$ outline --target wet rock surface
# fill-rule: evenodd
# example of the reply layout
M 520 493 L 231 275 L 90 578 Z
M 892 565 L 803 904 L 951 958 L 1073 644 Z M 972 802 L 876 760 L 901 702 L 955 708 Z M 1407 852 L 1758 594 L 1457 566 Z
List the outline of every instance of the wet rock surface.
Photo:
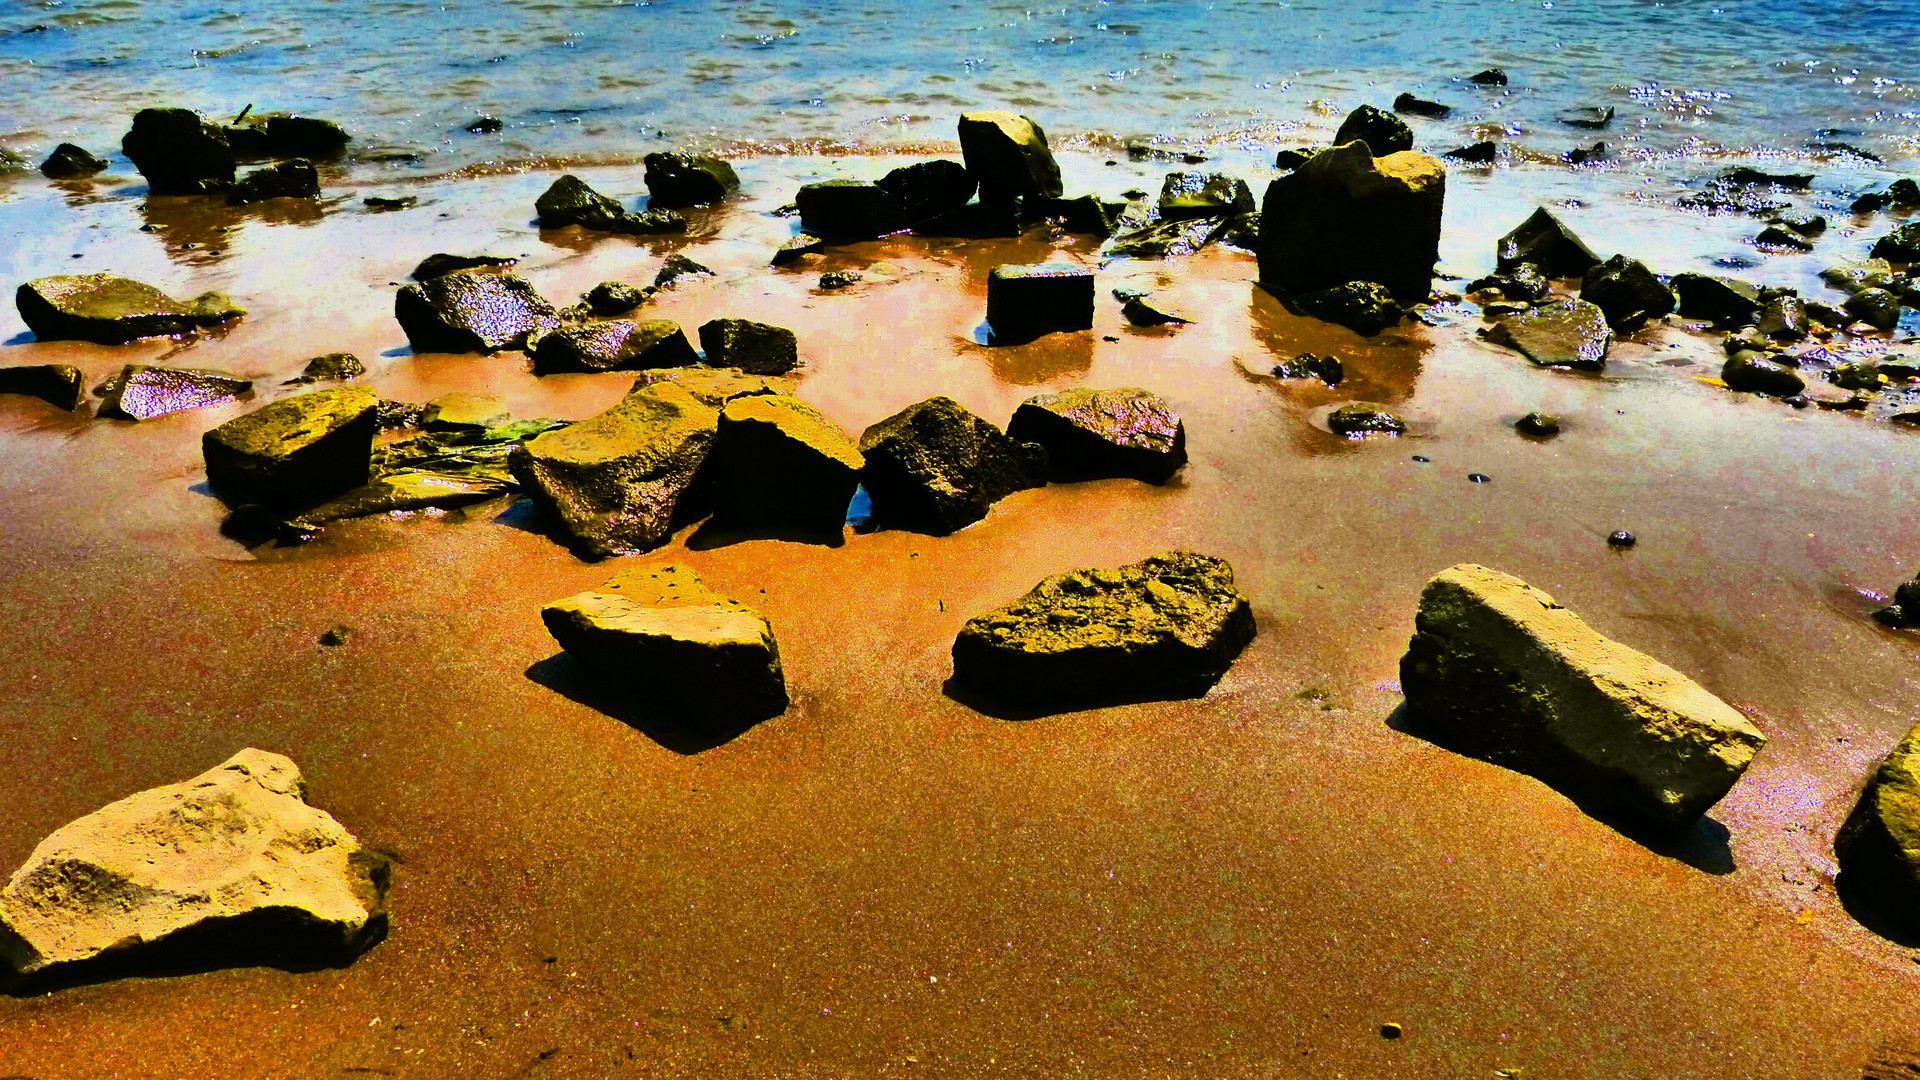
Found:
M 989 274 L 987 294 L 987 320 L 995 341 L 1017 342 L 1028 341 L 1048 333 L 1091 329 L 1093 318 L 1095 284 L 1093 270 L 1074 263 L 1057 261 L 1034 264 L 1008 264 L 995 267 Z
M 900 231 L 910 224 L 906 208 L 900 199 L 877 184 L 850 180 L 828 180 L 803 186 L 796 195 L 802 226 L 807 232 L 830 240 L 843 241 L 871 239 Z
M 714 493 L 714 521 L 725 526 L 790 530 L 838 541 L 865 461 L 856 442 L 811 406 L 789 395 L 751 395 L 728 402 L 723 409 L 710 468 Z
M 222 293 L 208 292 L 190 301 L 179 301 L 144 283 L 104 273 L 84 275 L 57 275 L 26 282 L 16 290 L 16 305 L 21 316 L 39 341 L 80 340 L 104 344 L 119 344 L 146 337 L 173 335 L 214 327 L 244 316 L 245 312 Z
M 285 385 L 301 385 L 332 381 L 349 381 L 365 374 L 367 369 L 362 361 L 352 353 L 336 352 L 313 357 L 305 364 L 300 375 L 287 381 Z
M 534 337 L 528 349 L 536 374 L 591 372 L 685 366 L 700 363 L 700 358 L 679 323 L 663 319 L 643 320 L 617 320 L 563 325 Z
M 1843 303 L 1842 310 L 1854 319 L 1880 330 L 1891 330 L 1899 324 L 1901 304 L 1899 297 L 1886 289 L 1876 288 L 1867 288 L 1855 293 Z
M 1162 221 L 1176 221 L 1199 217 L 1213 217 L 1231 213 L 1253 213 L 1257 207 L 1251 192 L 1243 180 L 1221 173 L 1176 172 L 1166 175 L 1157 205 Z
M 1358 141 L 1364 143 L 1375 157 L 1412 150 L 1414 146 L 1413 135 L 1410 127 L 1394 115 L 1370 105 L 1362 105 L 1355 109 L 1346 117 L 1333 139 L 1335 147 Z
M 717 202 L 739 188 L 739 178 L 728 161 L 713 156 L 684 153 L 649 153 L 643 159 L 650 206 L 671 209 Z
M 235 159 L 224 131 L 191 110 L 180 108 L 147 108 L 135 113 L 130 131 L 122 139 L 122 151 L 148 181 L 151 192 L 156 195 L 199 194 L 206 182 L 229 183 L 235 178 Z
M 1367 337 L 1399 324 L 1403 315 L 1402 309 L 1385 286 L 1372 282 L 1354 281 L 1330 289 L 1288 297 L 1289 306 L 1300 314 L 1344 326 Z
M 909 221 L 917 222 L 964 207 L 974 197 L 978 182 L 962 163 L 949 160 L 934 160 L 900 167 L 892 170 L 874 185 L 893 198 Z
M 1671 291 L 1644 265 L 1617 253 L 1605 262 L 1589 268 L 1583 277 L 1579 298 L 1601 309 L 1609 326 L 1616 332 L 1629 333 L 1649 321 L 1671 313 L 1677 303 Z
M 60 409 L 71 410 L 78 409 L 86 400 L 85 376 L 79 369 L 70 365 L 45 364 L 0 366 L 0 394 L 23 395 L 37 398 Z
M 1693 273 L 1680 273 L 1670 278 L 1670 285 L 1677 298 L 1677 311 L 1683 317 L 1709 320 L 1719 326 L 1740 326 L 1753 322 L 1758 316 L 1761 304 L 1758 289 L 1749 283 L 1731 278 Z
M 1333 410 L 1327 417 L 1327 426 L 1332 432 L 1352 438 L 1373 435 L 1399 435 L 1407 429 L 1404 420 L 1384 406 L 1370 402 L 1351 402 Z
M 1521 263 L 1531 263 L 1549 277 L 1582 277 L 1601 261 L 1568 227 L 1544 207 L 1538 207 L 1526 220 L 1499 240 L 1496 247 L 1496 264 L 1503 271 Z
M 1154 484 L 1166 484 L 1186 461 L 1184 424 L 1165 400 L 1150 391 L 1135 386 L 1101 390 L 1081 388 L 1031 397 L 1017 408 L 1008 425 L 1007 436 L 1018 443 L 1037 443 L 1047 451 L 1047 476 L 1056 482 L 1125 476 Z
M 1920 262 L 1920 222 L 1909 222 L 1898 227 L 1889 234 L 1877 240 L 1870 250 L 1870 258 L 1886 260 L 1893 263 L 1909 264 Z
M 321 194 L 318 173 L 312 163 L 303 159 L 294 159 L 249 172 L 245 177 L 223 188 L 229 205 L 243 205 L 279 198 L 319 198 Z
M 1615 111 L 1612 106 L 1579 106 L 1562 110 L 1556 117 L 1564 125 L 1587 129 L 1601 129 L 1607 127 L 1613 118 Z
M 417 281 L 423 281 L 457 272 L 482 269 L 502 269 L 517 266 L 518 258 L 481 255 L 470 256 L 445 253 L 437 253 L 424 258 L 410 274 Z
M 1497 160 L 1499 155 L 1499 145 L 1491 140 L 1481 140 L 1446 152 L 1443 156 L 1449 159 L 1469 164 L 1490 164 Z
M 1135 296 L 1124 299 L 1122 306 L 1122 313 L 1129 323 L 1136 326 L 1184 325 L 1193 322 L 1191 318 L 1168 305 L 1145 296 Z
M 713 269 L 679 252 L 675 252 L 668 255 L 663 262 L 662 266 L 655 276 L 653 287 L 659 289 L 674 285 L 683 280 L 691 278 L 717 276 Z
M 649 290 L 615 281 L 605 281 L 596 285 L 584 295 L 583 301 L 593 314 L 601 316 L 615 316 L 625 314 L 638 307 L 652 296 Z
M 797 336 L 786 328 L 744 319 L 722 318 L 708 321 L 699 328 L 698 335 L 707 363 L 714 366 L 732 368 L 754 375 L 785 375 L 799 366 Z
M 1302 353 L 1292 359 L 1278 363 L 1270 371 L 1274 377 L 1285 379 L 1315 379 L 1329 386 L 1336 386 L 1345 379 L 1344 366 L 1337 356 Z
M 966 170 L 974 177 L 983 202 L 1033 195 L 1056 199 L 1063 194 L 1060 170 L 1051 152 L 1044 130 L 1030 118 L 1010 112 L 980 111 L 962 114 L 957 127 Z
M 748 396 L 786 394 L 792 391 L 792 380 L 775 377 L 753 375 L 734 369 L 702 366 L 664 369 L 643 372 L 633 385 L 629 393 L 639 393 L 651 387 L 669 383 L 682 388 L 696 399 L 716 410 L 722 409 L 728 402 Z
M 1449 116 L 1452 111 L 1451 107 L 1435 101 L 1420 98 L 1409 92 L 1404 92 L 1396 96 L 1393 105 L 1393 111 L 1437 119 Z
M 98 415 L 106 418 L 138 421 L 233 400 L 249 393 L 253 385 L 251 379 L 225 372 L 202 369 L 171 368 L 136 364 L 126 366 L 103 384 L 104 392 Z
M 41 173 L 51 179 L 70 179 L 90 176 L 106 169 L 109 163 L 74 144 L 64 142 L 57 145 L 40 166 Z
M 1677 671 L 1600 634 L 1547 595 L 1516 578 L 1485 567 L 1461 563 L 1434 577 L 1422 592 L 1414 634 L 1399 667 L 1411 719 L 1453 749 L 1532 775 L 1598 813 L 1625 815 L 1661 829 L 1687 828 L 1726 794 L 1767 740 L 1744 716 Z
M 1403 303 L 1423 302 L 1430 293 L 1433 267 L 1437 259 L 1446 170 L 1437 159 L 1411 152 L 1375 158 L 1364 147 L 1349 144 L 1319 153 L 1291 173 L 1271 182 L 1265 195 L 1258 240 L 1259 281 L 1290 293 L 1312 292 L 1356 281 L 1375 281 L 1385 286 Z
M 630 213 L 619 202 L 596 191 L 573 174 L 565 174 L 556 180 L 536 201 L 536 210 L 541 228 L 557 228 L 573 225 L 600 232 L 640 235 L 685 232 L 686 220 L 671 210 L 649 210 L 643 213 Z
M 309 392 L 275 402 L 206 432 L 201 442 L 210 487 L 230 504 L 253 503 L 284 509 L 301 509 L 368 482 L 373 440 L 378 424 L 378 396 L 369 388 L 352 386 Z
M 559 326 L 558 311 L 526 280 L 516 275 L 457 271 L 403 287 L 396 294 L 395 315 L 415 352 L 490 352 L 524 347 L 530 335 L 552 330 Z
M 1471 294 L 1492 292 L 1504 300 L 1532 304 L 1545 300 L 1551 292 L 1552 282 L 1532 263 L 1518 262 L 1500 272 L 1477 279 L 1468 284 L 1466 291 Z
M 1156 223 L 1124 231 L 1114 236 L 1102 249 L 1101 256 L 1145 259 L 1156 259 L 1189 255 L 1200 250 L 1220 237 L 1228 226 L 1222 218 L 1196 218 L 1182 221 Z
M 1837 835 L 1833 849 L 1841 872 L 1839 885 L 1854 902 L 1869 911 L 1877 923 L 1908 934 L 1920 933 L 1920 731 L 1910 731 L 1878 765 Z
M 1513 349 L 1537 365 L 1595 371 L 1603 369 L 1613 336 L 1600 307 L 1580 299 L 1564 298 L 1500 320 L 1484 332 L 1487 341 Z
M 942 395 L 912 405 L 866 429 L 858 443 L 864 459 L 862 481 L 871 495 L 875 519 L 883 525 L 940 535 L 949 534 L 985 517 L 992 504 L 1018 490 L 1042 486 L 1046 482 L 1047 452 L 1037 444 L 1016 442 L 993 425 Z

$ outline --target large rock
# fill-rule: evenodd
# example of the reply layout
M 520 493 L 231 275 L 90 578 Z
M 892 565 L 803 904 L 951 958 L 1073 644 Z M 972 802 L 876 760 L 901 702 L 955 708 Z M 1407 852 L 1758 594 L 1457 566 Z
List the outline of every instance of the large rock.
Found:
M 1017 196 L 1061 197 L 1063 189 L 1059 168 L 1049 148 L 1043 128 L 1029 118 L 1011 112 L 981 111 L 965 113 L 959 119 L 958 133 L 966 169 L 975 178 L 983 201 L 998 201 Z
M 695 365 L 701 360 L 679 324 L 669 319 L 619 320 L 564 325 L 535 337 L 528 346 L 536 375 L 563 372 L 630 370 Z
M 41 842 L 0 893 L 0 981 L 60 982 L 132 972 L 266 964 L 298 970 L 343 965 L 378 942 L 387 931 L 384 897 L 391 876 L 388 858 L 366 849 L 334 818 L 304 801 L 305 784 L 296 764 L 280 755 L 249 748 L 192 780 L 139 792 L 65 825 Z
M 1888 288 L 1895 279 L 1892 267 L 1886 259 L 1877 259 L 1847 260 L 1822 269 L 1819 275 L 1824 282 L 1836 289 L 1850 294 L 1866 288 Z
M 739 179 L 731 165 L 723 159 L 706 155 L 655 152 L 644 156 L 644 178 L 649 190 L 649 204 L 654 207 L 676 208 L 717 202 L 739 187 Z
M 41 173 L 51 179 L 69 179 L 90 176 L 106 169 L 109 163 L 74 144 L 64 142 L 57 145 L 40 166 Z
M 1520 263 L 1530 263 L 1551 277 L 1583 277 L 1588 270 L 1601 263 L 1599 258 L 1566 226 L 1544 207 L 1538 207 L 1526 220 L 1499 240 L 1496 247 L 1496 265 L 1504 271 Z
M 987 320 L 994 340 L 1001 343 L 1020 343 L 1053 332 L 1091 329 L 1092 324 L 1095 286 L 1093 270 L 1071 262 L 1057 261 L 1034 264 L 1008 264 L 995 267 L 989 274 L 987 294 Z
M 542 620 L 559 645 L 612 687 L 629 691 L 651 707 L 723 729 L 784 713 L 789 701 L 772 628 L 761 614 L 708 588 L 689 568 L 670 566 L 625 570 L 600 587 L 548 604 L 542 610 Z
M 1410 127 L 1394 115 L 1370 105 L 1361 105 L 1348 115 L 1336 133 L 1333 142 L 1337 146 L 1356 141 L 1364 142 L 1375 157 L 1413 150 L 1413 135 Z
M 1676 670 L 1598 633 L 1544 593 L 1509 575 L 1481 566 L 1461 563 L 1433 577 L 1422 593 L 1413 637 L 1400 665 L 1401 682 L 1412 718 L 1456 749 L 1535 776 L 1597 811 L 1625 813 L 1656 826 L 1677 829 L 1689 826 L 1726 794 L 1767 740 L 1745 717 Z
M 1907 734 L 1877 767 L 1836 837 L 1834 847 L 1843 886 L 1850 898 L 1863 902 L 1886 925 L 1909 933 L 1920 932 L 1920 727 Z
M 809 233 L 832 240 L 865 240 L 901 231 L 910 224 L 906 208 L 900 199 L 878 184 L 843 179 L 806 184 L 797 192 L 796 202 L 803 228 Z
M 179 301 L 144 283 L 104 273 L 84 275 L 58 275 L 36 279 L 18 286 L 15 306 L 38 340 L 82 340 L 105 344 L 117 344 L 152 336 L 173 335 L 211 327 L 242 317 L 246 313 L 223 294 L 210 291 L 190 301 Z
M 658 234 L 684 232 L 687 226 L 684 218 L 670 210 L 651 210 L 636 214 L 624 210 L 618 201 L 600 194 L 573 174 L 565 174 L 555 181 L 536 201 L 536 210 L 541 228 L 554 228 L 575 225 L 595 231 L 628 234 Z
M 1881 330 L 1892 330 L 1898 325 L 1901 311 L 1901 299 L 1889 290 L 1877 288 L 1866 288 L 1855 293 L 1843 303 L 1842 310 L 1853 318 Z
M 1037 443 L 1047 450 L 1049 478 L 1057 481 L 1126 476 L 1159 485 L 1169 481 L 1187 460 L 1183 421 L 1161 397 L 1137 386 L 1102 390 L 1080 388 L 1032 397 L 1019 406 L 1008 424 L 1007 435 L 1017 443 Z
M 253 384 L 250 379 L 222 371 L 170 368 L 135 364 L 126 366 L 107 381 L 98 415 L 107 418 L 138 421 L 233 400 L 250 392 Z
M 317 170 L 310 161 L 296 158 L 250 172 L 244 177 L 225 188 L 229 205 L 244 205 L 276 198 L 319 198 L 321 193 Z
M 35 397 L 59 408 L 71 411 L 80 407 L 86 399 L 85 379 L 81 370 L 70 365 L 45 364 L 41 365 L 21 365 L 0 367 L 0 394 L 14 394 Z
M 1725 327 L 1748 325 L 1757 319 L 1761 306 L 1758 287 L 1734 278 L 1694 273 L 1680 273 L 1670 278 L 1670 284 L 1678 299 L 1677 310 L 1682 317 L 1710 320 L 1717 325 Z
M 122 142 L 122 151 L 148 181 L 151 193 L 160 195 L 200 193 L 208 181 L 220 185 L 234 180 L 235 160 L 225 131 L 185 108 L 151 108 L 139 110 Z
M 1742 351 L 1731 356 L 1723 365 L 1719 378 L 1731 389 L 1779 397 L 1791 397 L 1804 392 L 1805 384 L 1798 374 L 1754 351 Z
M 1623 333 L 1631 332 L 1647 322 L 1672 312 L 1676 305 L 1675 297 L 1644 264 L 1617 253 L 1604 263 L 1589 268 L 1583 276 L 1580 298 L 1600 308 L 1612 330 Z
M 1920 262 L 1920 222 L 1909 222 L 1898 227 L 1889 234 L 1877 240 L 1870 251 L 1870 258 L 1887 260 L 1892 263 L 1910 264 Z
M 787 395 L 752 395 L 725 404 L 711 464 L 715 521 L 728 525 L 801 529 L 840 537 L 864 460 L 856 443 L 809 404 Z
M 1344 326 L 1366 336 L 1372 336 L 1399 323 L 1403 315 L 1402 309 L 1386 286 L 1366 281 L 1354 281 L 1329 289 L 1289 297 L 1290 306 L 1299 314 Z
M 522 444 L 508 459 L 515 477 L 537 506 L 553 517 L 576 551 L 590 559 L 649 550 L 667 542 L 675 527 L 691 519 L 701 509 L 689 492 L 717 437 L 719 413 L 682 387 L 668 382 L 633 391 L 607 411 L 558 431 L 547 432 Z
M 1601 308 L 1583 300 L 1567 297 L 1503 319 L 1485 332 L 1486 341 L 1514 349 L 1537 365 L 1595 371 L 1602 370 L 1613 337 Z
M 465 271 L 446 274 L 402 287 L 396 295 L 395 315 L 415 352 L 489 352 L 523 347 L 531 335 L 559 327 L 558 311 L 527 280 L 512 274 L 485 274 Z
M 1374 158 L 1364 146 L 1351 143 L 1318 153 L 1294 171 L 1271 182 L 1263 203 L 1258 245 L 1260 282 L 1291 293 L 1311 292 L 1355 281 L 1375 281 L 1385 286 L 1403 303 L 1423 302 L 1430 295 L 1433 266 L 1437 260 L 1446 173 L 1438 159 L 1411 151 Z
M 275 402 L 206 432 L 202 440 L 209 484 L 216 493 L 234 503 L 253 502 L 284 509 L 308 507 L 369 481 L 372 442 L 378 427 L 378 396 L 368 387 L 351 386 L 305 393 Z
M 1231 213 L 1253 213 L 1257 208 L 1250 190 L 1243 180 L 1221 173 L 1176 172 L 1165 177 L 1157 205 L 1162 220 L 1173 221 L 1204 217 L 1214 217 Z
M 940 159 L 894 168 L 874 185 L 896 200 L 908 220 L 916 222 L 961 209 L 971 200 L 977 188 L 977 181 L 962 163 Z
M 937 396 L 913 405 L 867 428 L 858 443 L 864 459 L 862 480 L 871 497 L 875 516 L 883 524 L 939 535 L 949 534 L 985 517 L 992 503 L 1015 491 L 1045 485 L 1046 451 L 1036 444 L 1017 442 L 946 396 Z
M 1218 680 L 1256 632 L 1249 600 L 1235 589 L 1232 569 L 1224 559 L 1175 550 L 1115 569 L 1081 569 L 1046 578 L 1018 600 L 967 621 L 952 646 L 955 682 L 1009 702 L 1046 707 L 1063 707 L 1202 694 Z
M 254 118 L 253 125 L 265 135 L 265 156 L 322 159 L 334 157 L 343 152 L 353 137 L 335 122 L 321 118 L 282 113 L 274 113 Z
M 717 367 L 734 368 L 753 375 L 784 375 L 798 367 L 797 335 L 787 328 L 742 319 L 722 318 L 708 321 L 699 328 L 698 336 L 707 363 Z

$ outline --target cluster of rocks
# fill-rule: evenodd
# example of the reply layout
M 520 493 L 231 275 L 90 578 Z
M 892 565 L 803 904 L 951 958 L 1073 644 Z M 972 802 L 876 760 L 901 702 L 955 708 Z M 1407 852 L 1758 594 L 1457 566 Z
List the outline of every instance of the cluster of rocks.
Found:
M 154 195 L 219 195 L 235 206 L 282 197 L 319 198 L 319 174 L 313 162 L 339 156 L 352 139 L 340 126 L 322 119 L 286 114 L 261 114 L 244 123 L 218 124 L 187 108 L 151 108 L 138 111 L 121 145 L 122 152 L 145 178 Z M 273 164 L 238 175 L 239 162 L 274 160 Z M 91 164 L 70 153 L 56 168 L 87 167 Z

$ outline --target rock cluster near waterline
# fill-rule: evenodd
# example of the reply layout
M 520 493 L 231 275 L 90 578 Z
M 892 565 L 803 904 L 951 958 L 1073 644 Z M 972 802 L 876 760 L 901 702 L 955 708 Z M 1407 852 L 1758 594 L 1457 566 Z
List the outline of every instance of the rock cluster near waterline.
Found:
M 150 191 L 155 195 L 200 194 L 208 182 L 230 183 L 235 177 L 235 158 L 224 131 L 191 110 L 182 108 L 147 108 L 135 113 L 131 128 L 122 141 L 122 151 L 148 181 Z
M 1354 281 L 1328 289 L 1285 297 L 1288 306 L 1297 313 L 1346 327 L 1364 336 L 1372 336 L 1399 323 L 1403 316 L 1402 309 L 1386 286 L 1370 281 Z
M 527 280 L 516 275 L 458 271 L 435 276 L 401 288 L 395 296 L 395 315 L 415 352 L 491 352 L 524 347 L 530 336 L 559 328 L 559 313 Z
M 541 228 L 579 226 L 593 231 L 637 235 L 685 232 L 686 220 L 671 210 L 651 210 L 641 213 L 628 212 L 615 200 L 603 195 L 572 174 L 565 174 L 556 180 L 536 201 L 536 210 Z
M 1030 398 L 1017 408 L 1007 427 L 1007 436 L 1016 442 L 1038 444 L 1047 451 L 1047 476 L 1057 482 L 1125 476 L 1158 485 L 1168 482 L 1187 460 L 1183 421 L 1161 397 L 1141 387 L 1123 387 L 1111 389 L 1077 388 Z
M 939 535 L 947 535 L 985 517 L 992 504 L 1013 492 L 1046 484 L 1047 453 L 1039 444 L 1015 442 L 993 425 L 943 395 L 910 406 L 866 429 L 858 443 L 864 459 L 862 480 L 871 496 L 875 519 L 886 525 Z
M 1550 277 L 1582 277 L 1601 261 L 1576 234 L 1544 207 L 1539 207 L 1517 227 L 1502 237 L 1496 244 L 1496 265 L 1502 272 L 1522 263 L 1531 264 Z
M 216 327 L 244 316 L 245 311 L 220 292 L 208 292 L 190 301 L 179 301 L 144 283 L 104 273 L 81 275 L 56 275 L 25 282 L 16 290 L 16 305 L 20 315 L 39 341 L 80 340 L 104 344 L 120 344 L 146 337 L 167 336 Z
M 1263 202 L 1258 241 L 1260 283 L 1291 293 L 1313 292 L 1357 281 L 1379 282 L 1404 303 L 1424 301 L 1430 293 L 1433 268 L 1437 260 L 1446 171 L 1438 159 L 1410 151 L 1375 158 L 1363 144 L 1349 143 L 1318 153 L 1294 171 L 1271 182 Z
M 976 182 L 983 202 L 1022 196 L 1061 197 L 1063 190 L 1059 166 L 1052 156 L 1044 130 L 1030 118 L 1010 112 L 983 111 L 963 113 L 959 121 L 958 132 L 966 169 Z
M 1339 146 L 1358 141 L 1366 145 L 1375 158 L 1395 153 L 1413 150 L 1413 137 L 1411 129 L 1395 115 L 1370 105 L 1362 105 L 1355 109 L 1346 117 L 1333 139 L 1334 146 Z
M 1435 576 L 1422 592 L 1415 631 L 1399 669 L 1412 718 L 1455 748 L 1539 778 L 1584 804 L 1671 829 L 1688 827 L 1726 794 L 1767 740 L 1744 716 L 1677 671 L 1598 633 L 1547 595 L 1512 576 L 1484 567 L 1461 563 Z
M 1583 276 L 1579 298 L 1601 309 L 1610 329 L 1619 333 L 1629 333 L 1650 321 L 1671 313 L 1677 307 L 1674 295 L 1644 264 L 1620 254 L 1616 254 L 1605 262 L 1589 267 Z
M 90 176 L 108 168 L 108 162 L 71 143 L 64 142 L 57 145 L 40 166 L 41 173 L 51 179 L 71 179 Z

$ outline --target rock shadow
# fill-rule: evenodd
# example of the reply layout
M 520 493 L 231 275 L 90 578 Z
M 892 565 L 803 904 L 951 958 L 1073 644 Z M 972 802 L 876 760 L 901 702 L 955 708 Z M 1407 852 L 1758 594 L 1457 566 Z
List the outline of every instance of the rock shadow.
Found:
M 1022 722 L 1066 714 L 1147 703 L 1197 699 L 1205 696 L 1224 675 L 1179 687 L 1116 692 L 1045 702 L 1033 702 L 1008 699 L 984 687 L 952 675 L 943 683 L 942 692 L 948 698 L 975 711 L 999 720 Z
M 1721 823 L 1705 814 L 1691 826 L 1677 832 L 1661 828 L 1605 802 L 1594 793 L 1569 789 L 1544 778 L 1463 746 L 1417 719 L 1403 701 L 1384 720 L 1389 729 L 1421 739 L 1441 749 L 1534 777 L 1572 802 L 1581 812 L 1651 852 L 1713 875 L 1728 875 L 1736 868 L 1729 842 L 1731 832 Z
M 669 751 L 690 757 L 727 744 L 758 725 L 761 719 L 733 719 L 692 716 L 664 709 L 643 699 L 640 694 L 608 685 L 574 657 L 562 651 L 529 666 L 524 674 L 532 681 L 582 705 L 628 725 Z
M 1835 891 L 1843 907 L 1852 918 L 1871 933 L 1897 945 L 1908 948 L 1920 948 L 1920 926 L 1910 908 L 1890 903 L 1850 872 L 1842 872 L 1835 878 Z
M 710 517 L 700 524 L 686 540 L 684 545 L 690 550 L 710 550 L 750 541 L 772 540 L 837 548 L 846 544 L 845 527 L 833 528 L 795 524 L 773 525 L 720 522 Z

